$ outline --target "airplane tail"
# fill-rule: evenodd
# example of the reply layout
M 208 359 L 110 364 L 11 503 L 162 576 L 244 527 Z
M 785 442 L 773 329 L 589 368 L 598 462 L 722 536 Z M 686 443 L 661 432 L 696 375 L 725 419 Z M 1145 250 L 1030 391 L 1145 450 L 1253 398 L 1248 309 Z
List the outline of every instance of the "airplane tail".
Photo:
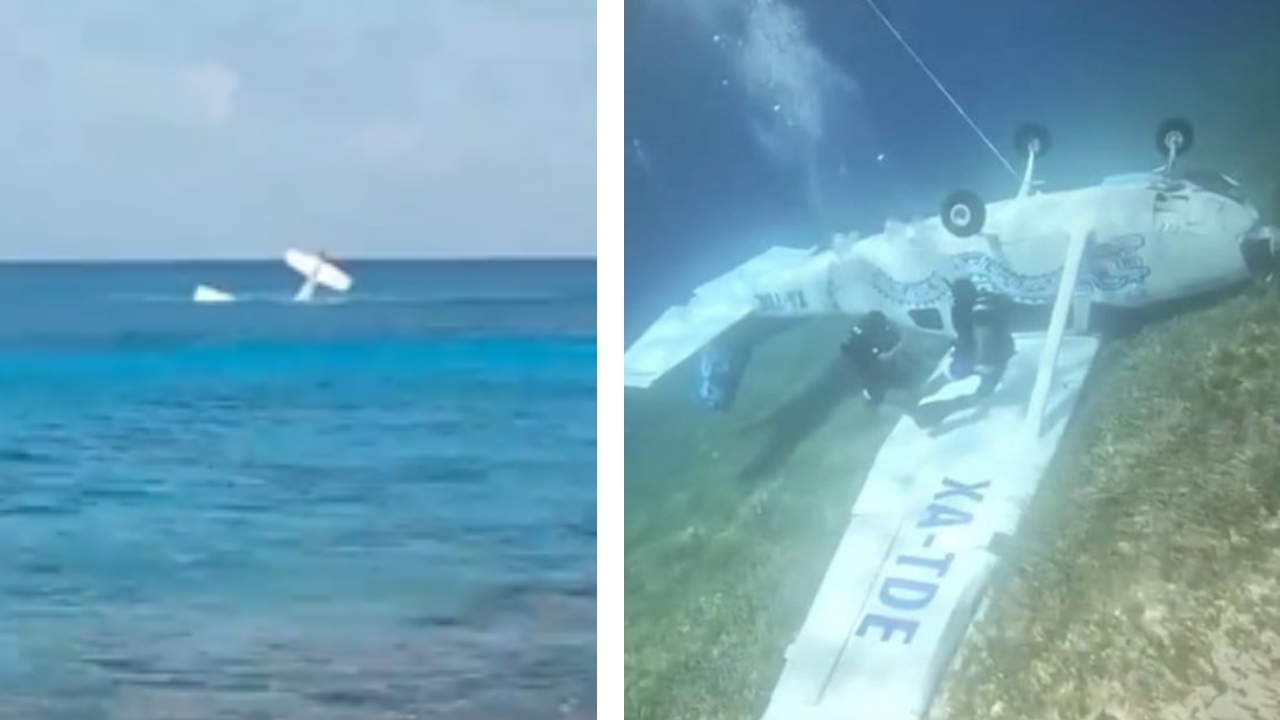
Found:
M 625 384 L 630 387 L 646 388 L 753 313 L 759 305 L 757 294 L 759 279 L 796 269 L 808 263 L 813 253 L 813 249 L 773 247 L 727 273 L 697 288 L 692 299 L 686 304 L 669 308 L 625 353 Z

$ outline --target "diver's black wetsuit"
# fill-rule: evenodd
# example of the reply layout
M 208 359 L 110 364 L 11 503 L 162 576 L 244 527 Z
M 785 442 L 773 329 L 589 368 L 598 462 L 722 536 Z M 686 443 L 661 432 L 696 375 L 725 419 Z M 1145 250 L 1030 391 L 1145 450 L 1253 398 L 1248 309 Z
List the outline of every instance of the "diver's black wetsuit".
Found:
M 1002 379 L 1010 360 L 1017 351 L 1009 325 L 1009 299 L 998 294 L 981 295 L 974 309 L 975 348 L 977 363 L 974 370 L 983 378 L 976 395 L 983 397 L 991 394 Z
M 909 413 L 921 428 L 938 428 L 955 413 L 978 405 L 996 390 L 1016 349 L 1011 330 L 1011 301 L 1005 296 L 994 292 L 980 291 L 966 278 L 952 283 L 953 301 L 951 316 L 956 334 L 948 373 L 953 380 L 980 375 L 979 388 L 973 394 L 922 402 Z
M 892 367 L 889 362 L 892 353 L 900 343 L 901 335 L 882 312 L 874 311 L 869 313 L 852 328 L 848 337 L 841 347 L 841 351 L 849 360 L 863 385 L 864 394 L 873 405 L 881 403 L 892 380 Z
M 997 292 L 979 291 L 967 278 L 952 283 L 953 300 L 952 319 L 956 335 L 950 373 L 956 378 L 977 374 L 982 378 L 975 395 L 980 398 L 990 395 L 998 385 L 1016 348 L 1010 328 L 1010 300 Z
M 952 326 L 956 334 L 953 344 L 953 358 L 950 368 L 950 374 L 954 377 L 963 377 L 972 373 L 974 351 L 973 312 L 978 296 L 978 291 L 971 281 L 962 277 L 950 284 L 952 295 L 952 305 L 951 312 Z

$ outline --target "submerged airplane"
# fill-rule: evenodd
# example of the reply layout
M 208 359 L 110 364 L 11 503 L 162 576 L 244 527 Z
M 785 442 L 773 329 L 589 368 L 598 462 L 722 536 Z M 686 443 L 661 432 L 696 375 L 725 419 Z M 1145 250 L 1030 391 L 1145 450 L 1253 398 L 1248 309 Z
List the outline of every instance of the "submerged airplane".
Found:
M 938 216 L 909 223 L 889 221 L 882 233 L 864 239 L 837 235 L 829 249 L 775 247 L 696 289 L 689 303 L 669 309 L 626 351 L 626 385 L 645 388 L 700 350 L 710 347 L 717 363 L 732 369 L 719 373 L 721 397 L 732 397 L 754 344 L 783 324 L 778 322 L 838 314 L 858 317 L 877 310 L 894 323 L 927 334 L 955 335 L 950 316 L 952 282 L 965 277 L 981 290 L 1000 294 L 1018 305 L 1050 307 L 1057 297 L 1066 264 L 1073 264 L 1073 323 L 1080 331 L 1089 327 L 1091 310 L 1134 309 L 1222 289 L 1257 275 L 1270 273 L 1278 250 L 1276 229 L 1266 226 L 1235 180 L 1215 172 L 1177 172 L 1176 161 L 1192 146 L 1192 128 L 1187 122 L 1175 118 L 1160 125 L 1156 138 L 1167 163 L 1156 171 L 1108 177 L 1098 186 L 1044 193 L 1033 180 L 1034 163 L 1049 149 L 1049 135 L 1041 125 L 1028 124 L 1018 130 L 1014 143 L 1027 162 L 1022 184 L 1014 198 L 986 204 L 972 192 L 960 190 L 947 197 Z M 1043 328 L 1044 313 L 1028 312 L 1031 322 Z
M 284 255 L 284 263 L 304 278 L 303 284 L 295 294 L 294 300 L 298 302 L 307 302 L 313 299 L 317 287 L 323 287 L 336 292 L 347 292 L 352 285 L 351 277 L 335 265 L 324 253 L 314 254 L 295 249 L 288 249 Z M 191 300 L 198 303 L 223 303 L 236 301 L 236 297 L 230 293 L 209 285 L 201 284 L 196 287 Z
M 1192 127 L 1179 118 L 1160 124 L 1155 141 L 1166 162 L 1154 171 L 1109 177 L 1096 186 L 1041 193 L 1032 172 L 1049 147 L 1048 133 L 1038 124 L 1019 129 L 1015 145 L 1026 161 L 1019 189 L 1012 198 L 988 204 L 969 191 L 959 191 L 946 198 L 938 216 L 909 223 L 888 223 L 883 233 L 863 239 L 837 237 L 828 250 L 775 247 L 696 290 L 690 303 L 669 309 L 625 353 L 625 383 L 643 389 L 704 349 L 703 378 L 727 385 L 718 397 L 731 399 L 753 345 L 786 321 L 837 314 L 861 317 L 877 311 L 900 327 L 953 337 L 952 288 L 960 278 L 1030 311 L 1013 339 L 1014 353 L 993 393 L 926 427 L 907 414 L 888 437 L 862 482 L 848 527 L 803 624 L 785 654 L 785 662 L 763 720 L 824 720 L 828 718 L 920 719 L 925 716 L 946 670 L 975 618 L 983 612 L 984 594 L 1061 439 L 1100 344 L 1092 321 L 1104 312 L 1132 310 L 1218 291 L 1272 274 L 1277 265 L 1279 233 L 1263 221 L 1236 181 L 1218 172 L 1181 172 L 1180 161 L 1193 142 Z M 974 395 L 972 378 L 952 378 L 945 357 L 927 386 L 938 388 L 919 405 Z
M 1015 147 L 1026 163 L 1019 174 L 942 84 L 872 0 L 864 1 L 977 135 L 1020 184 L 1014 197 L 989 204 L 963 189 L 945 198 L 938 216 L 908 223 L 889 222 L 882 233 L 868 238 L 836 237 L 828 249 L 775 247 L 695 290 L 690 303 L 668 309 L 624 354 L 625 384 L 644 389 L 702 350 L 700 392 L 717 407 L 729 407 L 754 345 L 779 328 L 810 317 L 841 314 L 958 339 L 953 315 L 960 286 L 989 294 L 1020 313 L 1021 326 L 1001 330 L 1008 363 L 985 393 L 976 375 L 952 372 L 957 347 L 941 360 L 923 393 L 887 437 L 865 478 L 849 477 L 860 486 L 848 526 L 796 637 L 785 652 L 785 663 L 764 713 L 764 720 L 922 719 L 972 622 L 984 612 L 986 591 L 1058 446 L 1097 352 L 1104 315 L 1150 309 L 1272 276 L 1278 265 L 1280 232 L 1264 223 L 1235 180 L 1221 173 L 1181 171 L 1180 162 L 1193 143 L 1192 126 L 1179 118 L 1159 125 L 1155 144 L 1165 163 L 1154 171 L 1108 177 L 1097 186 L 1043 193 L 1032 175 L 1050 146 L 1043 126 L 1028 123 L 1015 134 Z M 920 408 L 942 407 L 930 422 L 921 422 Z

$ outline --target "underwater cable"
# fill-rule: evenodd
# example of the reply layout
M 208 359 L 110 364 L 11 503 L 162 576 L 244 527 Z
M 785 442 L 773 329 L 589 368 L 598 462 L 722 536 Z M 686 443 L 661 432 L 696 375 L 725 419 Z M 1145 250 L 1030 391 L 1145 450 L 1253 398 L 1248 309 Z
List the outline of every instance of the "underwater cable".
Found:
M 864 0 L 880 19 L 951 104 L 999 160 L 1016 179 L 1021 177 L 1012 165 L 1000 152 L 988 137 L 978 126 L 918 55 L 872 0 Z

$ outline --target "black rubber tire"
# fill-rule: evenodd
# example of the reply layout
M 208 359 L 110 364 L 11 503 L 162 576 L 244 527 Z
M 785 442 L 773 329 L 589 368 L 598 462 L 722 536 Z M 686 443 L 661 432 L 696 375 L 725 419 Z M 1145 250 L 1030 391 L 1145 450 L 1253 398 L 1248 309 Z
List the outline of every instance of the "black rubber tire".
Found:
M 984 226 L 987 214 L 985 204 L 977 194 L 967 190 L 957 190 L 946 197 L 943 202 L 940 215 L 941 222 L 944 226 L 953 236 L 962 238 L 971 236 L 981 232 Z M 967 220 L 955 218 L 952 213 L 962 208 L 967 211 Z
M 1035 157 L 1040 158 L 1046 155 L 1051 147 L 1051 140 L 1048 130 L 1044 125 L 1032 122 L 1021 124 L 1016 130 L 1014 136 L 1014 147 L 1019 156 L 1025 159 L 1029 154 L 1029 149 L 1033 143 L 1038 144 Z
M 1168 141 L 1173 137 L 1181 137 L 1181 142 L 1174 152 L 1174 157 L 1179 158 L 1186 154 L 1194 144 L 1194 132 L 1190 122 L 1182 118 L 1170 118 L 1161 123 L 1157 129 L 1155 141 L 1158 151 L 1162 157 L 1167 157 L 1169 153 Z

